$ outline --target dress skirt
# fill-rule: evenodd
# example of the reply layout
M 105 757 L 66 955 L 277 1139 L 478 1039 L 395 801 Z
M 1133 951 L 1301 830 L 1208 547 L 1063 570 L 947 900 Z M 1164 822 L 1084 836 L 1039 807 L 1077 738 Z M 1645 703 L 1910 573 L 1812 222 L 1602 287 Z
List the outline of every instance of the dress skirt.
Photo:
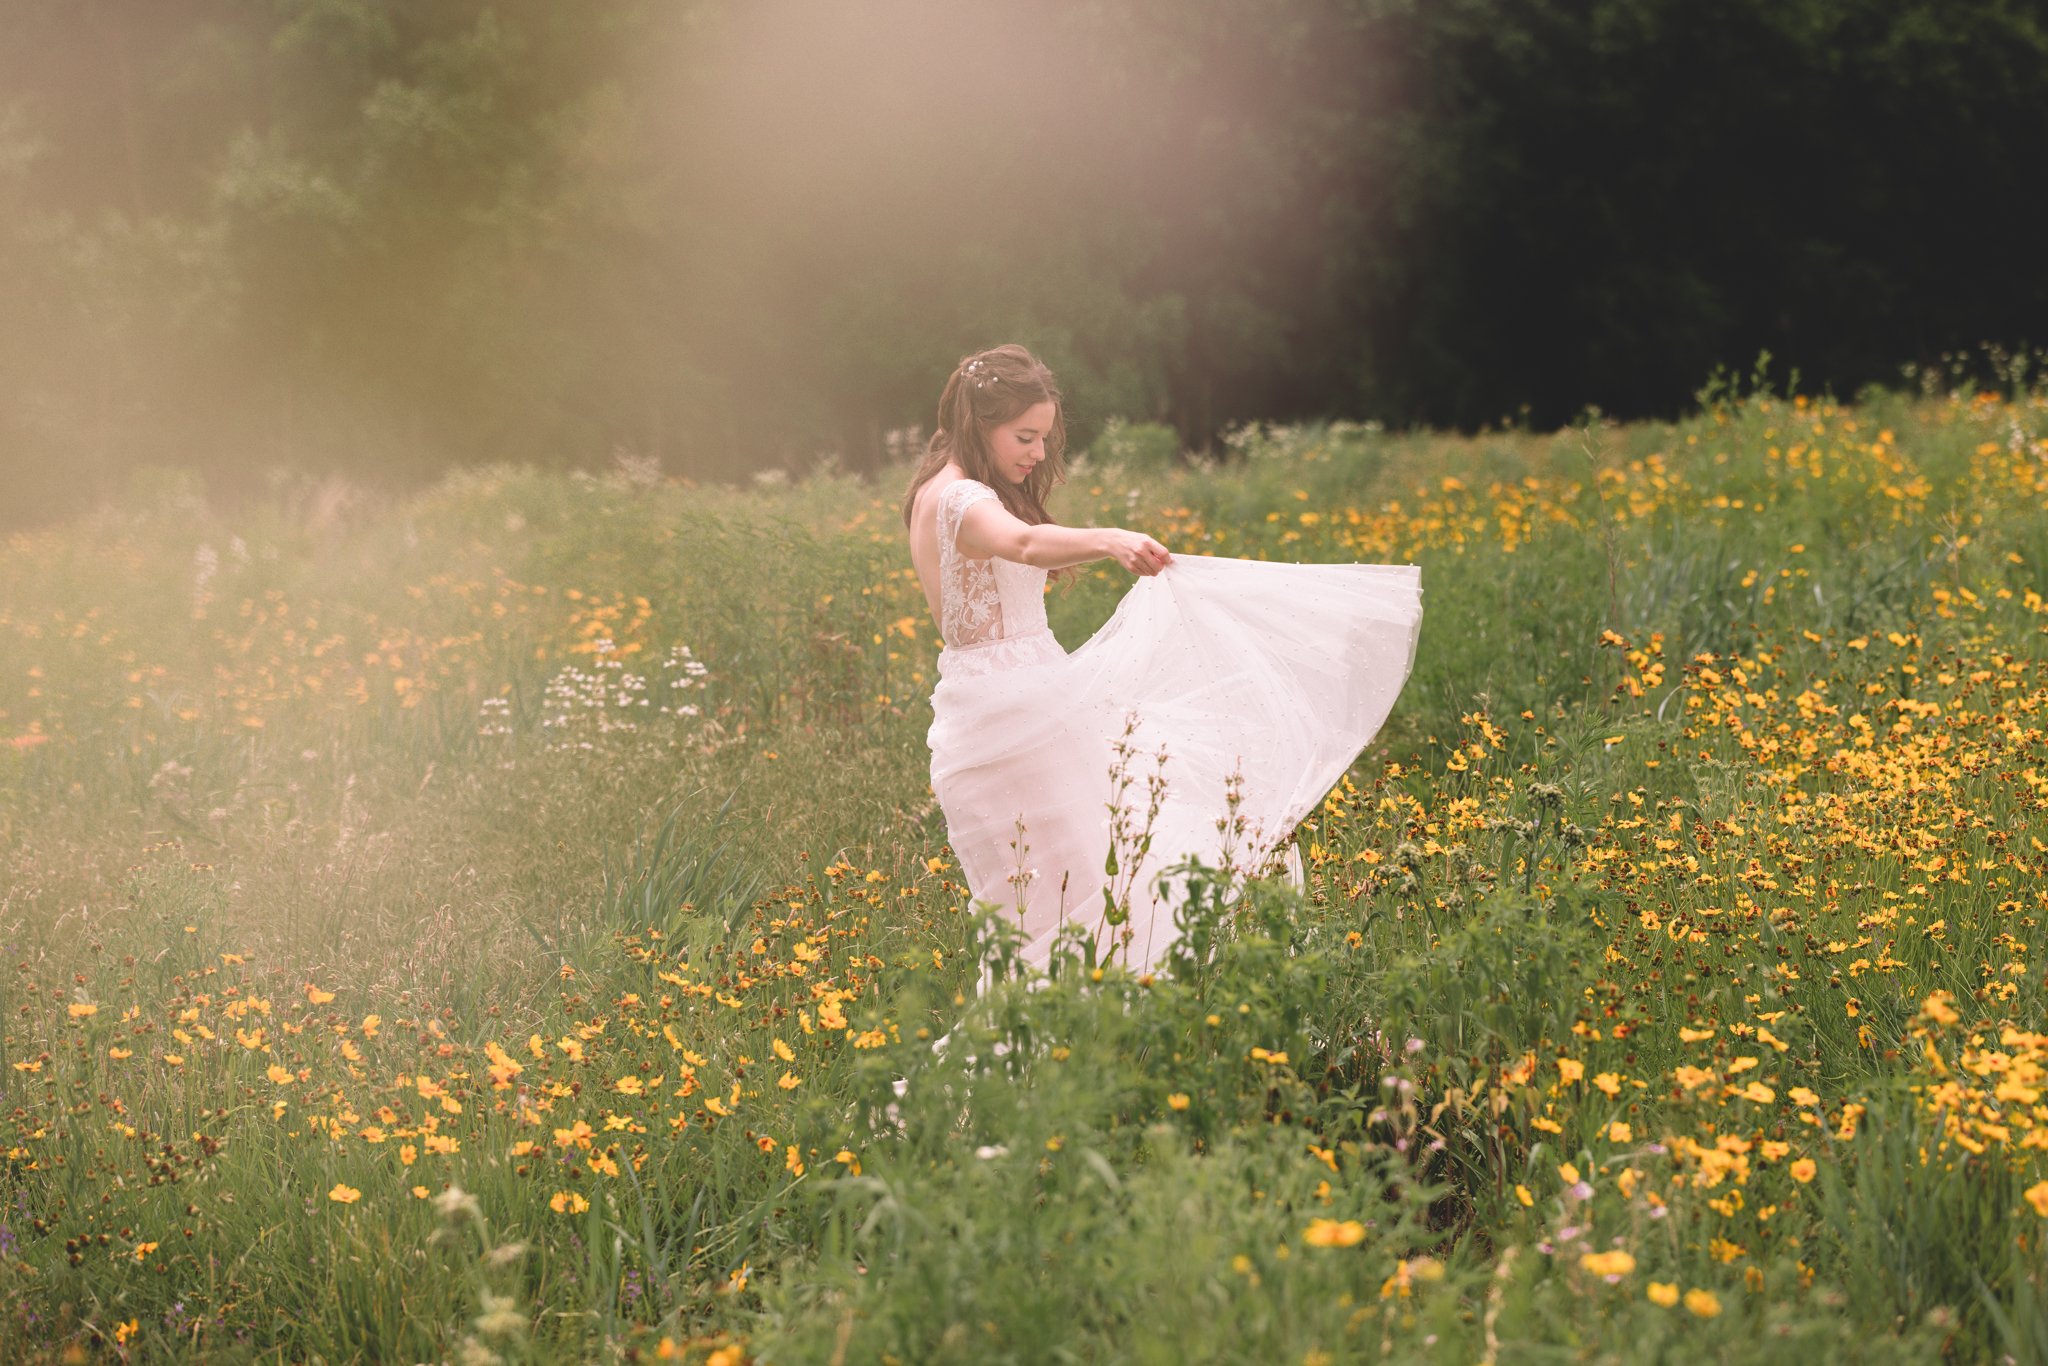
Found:
M 1172 943 L 1179 883 L 1159 873 L 1193 854 L 1211 866 L 1252 874 L 1326 794 L 1380 729 L 1412 668 L 1421 617 L 1419 568 L 1403 565 L 1293 564 L 1178 554 L 1160 574 L 1138 579 L 1105 625 L 1070 654 L 1046 631 L 941 652 L 930 733 L 932 785 L 971 894 L 1021 915 L 1026 961 L 1043 967 L 1061 925 L 1076 922 L 1106 950 L 1130 933 L 1115 957 L 1136 971 L 1152 970 Z M 1105 887 L 1129 903 L 1124 927 L 1105 924 Z M 1115 796 L 1122 853 L 1116 876 L 1108 874 Z M 1234 778 L 1240 834 L 1225 833 Z M 1127 856 L 1149 822 L 1150 846 L 1136 863 Z

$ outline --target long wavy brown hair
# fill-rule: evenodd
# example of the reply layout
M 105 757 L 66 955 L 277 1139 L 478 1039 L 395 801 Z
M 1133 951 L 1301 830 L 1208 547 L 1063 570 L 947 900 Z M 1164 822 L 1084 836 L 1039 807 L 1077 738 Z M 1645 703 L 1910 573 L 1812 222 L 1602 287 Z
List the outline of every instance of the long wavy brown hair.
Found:
M 902 515 L 907 528 L 918 490 L 952 459 L 967 477 L 990 486 L 1010 512 L 1028 524 L 1052 523 L 1044 503 L 1049 492 L 1065 480 L 1066 433 L 1061 395 L 1051 371 L 1022 345 L 1005 344 L 962 358 L 949 377 L 940 398 L 935 428 L 903 498 Z M 1036 404 L 1053 402 L 1055 415 L 1045 440 L 1045 457 L 1020 485 L 1000 474 L 990 447 L 989 434 Z

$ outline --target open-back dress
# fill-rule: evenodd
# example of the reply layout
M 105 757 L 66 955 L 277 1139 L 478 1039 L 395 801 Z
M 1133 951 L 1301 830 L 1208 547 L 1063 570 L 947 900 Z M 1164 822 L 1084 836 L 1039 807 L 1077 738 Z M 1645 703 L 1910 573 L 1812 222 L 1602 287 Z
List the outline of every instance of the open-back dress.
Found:
M 963 555 L 956 541 L 965 510 L 998 494 L 985 483 L 960 477 L 936 494 L 942 645 L 929 734 L 932 786 L 971 895 L 1021 913 L 1027 962 L 1043 967 L 1061 925 L 1078 922 L 1105 950 L 1131 932 L 1116 958 L 1138 972 L 1155 968 L 1172 942 L 1179 881 L 1158 875 L 1191 855 L 1246 875 L 1260 867 L 1338 780 L 1383 724 L 1410 671 L 1421 624 L 1419 569 L 1412 565 L 1294 564 L 1176 553 L 1158 575 L 1138 578 L 1105 625 L 1069 654 L 1050 632 L 1045 611 L 1046 571 L 1019 562 Z M 1115 796 L 1128 834 L 1151 830 L 1144 859 L 1107 875 Z M 1105 886 L 1129 902 L 1125 926 L 1105 924 Z M 1223 828 L 1234 775 L 1243 832 L 1227 839 Z

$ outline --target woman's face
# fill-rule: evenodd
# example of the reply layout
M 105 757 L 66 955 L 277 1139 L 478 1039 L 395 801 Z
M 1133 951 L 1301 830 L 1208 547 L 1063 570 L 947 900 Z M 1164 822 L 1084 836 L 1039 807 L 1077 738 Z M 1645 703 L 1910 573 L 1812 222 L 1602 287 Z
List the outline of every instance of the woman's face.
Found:
M 991 431 L 991 448 L 998 471 L 1013 483 L 1021 484 L 1046 456 L 1046 440 L 1056 415 L 1055 405 L 1049 400 L 1035 404 L 1010 421 Z

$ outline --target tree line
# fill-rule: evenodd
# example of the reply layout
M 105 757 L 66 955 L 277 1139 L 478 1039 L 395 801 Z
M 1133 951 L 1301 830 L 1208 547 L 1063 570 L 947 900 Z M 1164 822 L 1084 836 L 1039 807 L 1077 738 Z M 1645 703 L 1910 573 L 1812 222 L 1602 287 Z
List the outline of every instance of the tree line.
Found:
M 892 431 L 929 422 L 943 376 L 965 352 L 1012 339 L 1034 347 L 1061 374 L 1078 442 L 1113 415 L 1169 423 L 1195 449 L 1240 420 L 1349 416 L 1400 425 L 1558 424 L 1592 405 L 1624 417 L 1681 409 L 1711 370 L 1770 352 L 1838 391 L 1896 378 L 1899 364 L 1982 341 L 2035 342 L 2048 293 L 2034 183 L 2048 123 L 2048 0 L 1007 0 L 1003 3 L 551 0 L 0 0 L 0 522 L 63 512 L 147 466 L 176 465 L 230 488 L 283 468 L 400 481 L 483 460 L 590 466 L 623 450 L 698 480 L 882 460 Z

